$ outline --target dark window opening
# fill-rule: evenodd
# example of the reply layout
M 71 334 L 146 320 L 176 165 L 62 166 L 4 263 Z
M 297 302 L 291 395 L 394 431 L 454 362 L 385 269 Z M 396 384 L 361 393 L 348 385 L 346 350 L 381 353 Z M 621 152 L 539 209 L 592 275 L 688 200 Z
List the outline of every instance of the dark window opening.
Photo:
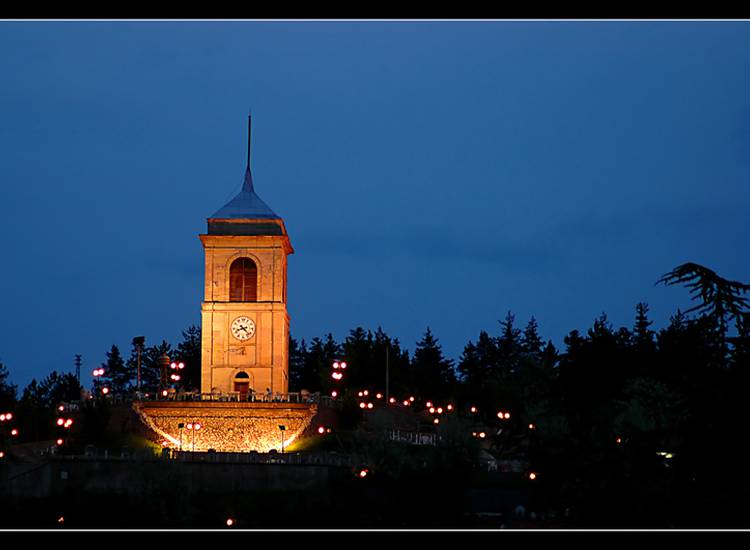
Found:
M 257 301 L 257 267 L 254 261 L 248 258 L 239 258 L 233 262 L 230 268 L 230 301 L 235 302 L 252 302 Z

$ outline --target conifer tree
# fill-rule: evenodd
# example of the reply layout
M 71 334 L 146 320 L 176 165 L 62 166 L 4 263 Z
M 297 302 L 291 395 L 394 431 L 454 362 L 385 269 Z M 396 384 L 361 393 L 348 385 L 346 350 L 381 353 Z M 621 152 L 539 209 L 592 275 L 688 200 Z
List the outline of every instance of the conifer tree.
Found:
M 145 348 L 142 353 L 142 369 L 141 373 L 142 381 L 142 391 L 152 393 L 158 391 L 161 376 L 159 358 L 165 354 L 172 359 L 174 353 L 170 344 L 164 339 L 161 344 Z M 166 373 L 168 378 L 170 373 Z
M 107 385 L 110 392 L 117 393 L 121 393 L 127 390 L 131 380 L 131 375 L 121 355 L 118 347 L 113 344 L 109 352 L 106 353 L 106 361 L 100 365 L 104 370 L 104 374 L 101 381 Z
M 654 346 L 654 333 L 649 327 L 653 324 L 648 318 L 648 304 L 641 302 L 636 305 L 636 318 L 633 330 L 634 342 L 639 351 L 651 351 Z
M 185 367 L 180 373 L 181 378 L 180 383 L 181 386 L 190 390 L 196 389 L 200 389 L 201 383 L 201 364 L 202 360 L 201 351 L 201 328 L 195 325 L 191 325 L 184 331 L 182 331 L 182 340 L 178 345 L 173 354 L 172 361 L 185 363 Z
M 411 368 L 416 379 L 421 398 L 434 400 L 447 398 L 455 392 L 457 380 L 453 365 L 453 360 L 445 358 L 441 346 L 428 327 L 422 339 L 418 342 L 413 356 Z
M 9 372 L 5 366 L 0 362 L 0 410 L 10 410 L 16 405 L 17 386 L 9 383 L 8 380 L 9 376 Z
M 533 315 L 524 330 L 521 340 L 521 347 L 523 351 L 537 357 L 541 354 L 544 343 L 538 333 L 538 324 Z

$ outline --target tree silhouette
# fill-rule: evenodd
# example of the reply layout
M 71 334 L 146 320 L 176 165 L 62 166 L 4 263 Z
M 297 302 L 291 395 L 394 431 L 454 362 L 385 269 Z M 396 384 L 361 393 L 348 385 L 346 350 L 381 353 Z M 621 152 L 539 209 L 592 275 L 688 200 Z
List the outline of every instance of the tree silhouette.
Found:
M 692 295 L 692 300 L 701 300 L 699 304 L 687 310 L 686 313 L 695 311 L 699 314 L 709 316 L 718 323 L 722 334 L 726 333 L 728 321 L 736 320 L 747 311 L 748 301 L 742 296 L 750 290 L 750 285 L 724 279 L 711 269 L 695 263 L 688 262 L 680 265 L 664 275 L 656 282 L 668 285 L 683 284 L 687 287 Z
M 106 354 L 106 361 L 100 365 L 105 370 L 101 381 L 105 381 L 109 386 L 109 390 L 115 393 L 120 393 L 126 391 L 131 381 L 131 373 L 121 355 L 119 348 L 113 344 L 110 350 Z
M 452 360 L 445 358 L 438 340 L 428 327 L 422 339 L 417 343 L 412 362 L 412 371 L 420 390 L 420 396 L 425 399 L 438 400 L 450 397 L 454 391 L 457 381 Z
M 8 382 L 9 373 L 6 367 L 0 362 L 0 410 L 9 410 L 16 404 L 17 386 L 13 385 Z
M 190 390 L 196 389 L 200 389 L 201 383 L 201 327 L 194 325 L 190 325 L 182 334 L 183 339 L 178 345 L 174 353 L 173 361 L 185 363 L 185 367 L 179 374 L 181 378 L 179 385 Z

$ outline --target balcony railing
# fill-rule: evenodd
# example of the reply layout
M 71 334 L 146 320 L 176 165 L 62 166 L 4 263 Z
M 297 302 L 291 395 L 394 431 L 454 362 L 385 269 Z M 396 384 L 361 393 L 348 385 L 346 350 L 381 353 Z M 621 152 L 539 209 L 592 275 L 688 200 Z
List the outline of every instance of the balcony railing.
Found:
M 330 407 L 334 401 L 331 397 L 317 393 L 290 392 L 286 393 L 252 393 L 242 394 L 238 392 L 217 392 L 209 393 L 177 391 L 173 389 L 168 389 L 166 397 L 157 392 L 135 392 L 111 393 L 105 398 L 116 404 L 125 404 L 137 401 L 169 401 L 192 402 L 240 402 L 263 403 L 319 404 Z M 78 410 L 80 402 L 69 402 L 64 404 L 65 410 Z

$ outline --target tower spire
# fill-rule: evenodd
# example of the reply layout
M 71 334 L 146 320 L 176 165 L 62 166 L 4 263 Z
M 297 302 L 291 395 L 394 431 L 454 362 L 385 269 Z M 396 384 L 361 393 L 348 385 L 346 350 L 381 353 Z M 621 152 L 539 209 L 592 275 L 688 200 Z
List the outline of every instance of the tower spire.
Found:
M 247 159 L 247 167 L 248 171 L 250 169 L 251 147 L 251 113 L 249 113 L 248 116 L 248 126 Z
M 251 157 L 251 112 L 248 115 L 248 130 L 247 153 L 247 164 L 245 178 L 243 185 L 243 191 L 254 192 L 254 189 L 250 165 Z

